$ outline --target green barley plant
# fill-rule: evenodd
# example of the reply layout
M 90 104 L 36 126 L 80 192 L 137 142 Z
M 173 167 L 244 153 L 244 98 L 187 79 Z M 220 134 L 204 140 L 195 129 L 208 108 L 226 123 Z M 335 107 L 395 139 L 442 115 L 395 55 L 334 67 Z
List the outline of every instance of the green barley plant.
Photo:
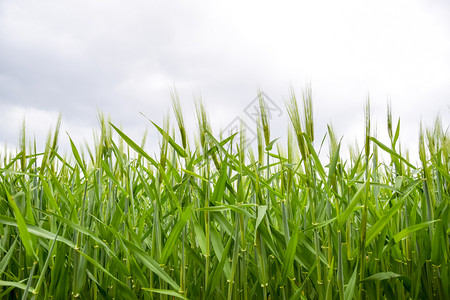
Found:
M 211 130 L 207 114 L 200 101 L 197 105 L 198 126 L 197 139 L 185 128 L 182 110 L 175 90 L 171 93 L 176 125 L 175 129 L 166 117 L 162 127 L 148 120 L 160 135 L 158 156 L 153 156 L 145 151 L 146 134 L 141 141 L 133 141 L 125 131 L 99 115 L 100 129 L 93 146 L 77 146 L 68 134 L 71 154 L 66 155 L 58 151 L 60 118 L 48 137 L 44 151 L 38 153 L 35 140 L 28 143 L 24 124 L 17 153 L 0 150 L 0 299 L 347 299 L 450 299 L 449 243 L 450 233 L 449 211 L 450 189 L 450 136 L 439 118 L 432 128 L 421 128 L 419 143 L 420 165 L 413 165 L 399 143 L 400 120 L 394 124 L 390 104 L 387 115 L 388 142 L 378 139 L 370 117 L 370 103 L 365 106 L 365 133 L 363 151 L 354 146 L 348 161 L 343 159 L 341 143 L 332 126 L 328 126 L 328 159 L 320 159 L 315 143 L 311 88 L 302 93 L 303 102 L 299 103 L 293 91 L 286 105 L 290 121 L 286 143 L 271 136 L 268 109 L 260 98 L 255 154 L 246 144 L 244 126 L 240 135 L 216 137 Z

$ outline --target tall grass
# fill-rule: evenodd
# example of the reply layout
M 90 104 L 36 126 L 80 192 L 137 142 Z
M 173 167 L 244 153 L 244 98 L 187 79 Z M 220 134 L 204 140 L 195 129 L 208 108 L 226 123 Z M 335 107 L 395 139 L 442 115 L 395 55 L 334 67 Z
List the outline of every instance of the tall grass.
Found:
M 172 95 L 178 131 L 176 135 L 167 117 L 162 127 L 152 123 L 161 135 L 159 157 L 152 157 L 145 150 L 145 137 L 139 142 L 131 140 L 124 131 L 101 117 L 99 134 L 94 147 L 77 147 L 69 137 L 72 153 L 66 157 L 58 151 L 59 123 L 49 135 L 44 153 L 36 152 L 35 143 L 26 144 L 25 127 L 20 138 L 20 148 L 16 154 L 1 153 L 0 167 L 0 298 L 13 299 L 281 299 L 450 299 L 449 260 L 450 141 L 438 118 L 432 129 L 421 129 L 419 143 L 421 166 L 412 165 L 399 145 L 400 121 L 394 126 L 392 114 L 388 106 L 387 126 L 389 141 L 378 141 L 371 126 L 369 101 L 366 106 L 366 125 L 364 151 L 352 151 L 349 161 L 341 159 L 341 145 L 331 125 L 328 126 L 329 161 L 320 161 L 314 142 L 314 128 L 311 90 L 306 90 L 300 106 L 293 92 L 286 106 L 291 122 L 285 145 L 271 137 L 267 107 L 260 100 L 257 155 L 245 145 L 244 132 L 239 141 L 234 134 L 219 139 L 212 134 L 206 112 L 200 102 L 197 106 L 198 126 L 197 141 L 186 128 L 176 91 Z M 389 159 L 380 163 L 381 152 Z

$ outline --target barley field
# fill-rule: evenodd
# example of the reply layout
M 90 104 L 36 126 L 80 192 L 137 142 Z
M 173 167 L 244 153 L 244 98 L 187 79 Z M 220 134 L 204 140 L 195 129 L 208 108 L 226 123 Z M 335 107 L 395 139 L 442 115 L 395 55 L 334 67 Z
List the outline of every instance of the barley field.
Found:
M 35 143 L 26 143 L 25 127 L 17 153 L 0 151 L 0 299 L 325 299 L 450 299 L 449 266 L 450 136 L 439 120 L 430 128 L 424 127 L 420 130 L 419 149 L 420 165 L 414 165 L 399 145 L 400 120 L 396 121 L 388 106 L 386 128 L 390 140 L 380 141 L 374 134 L 368 101 L 365 109 L 365 137 L 362 149 L 351 151 L 349 159 L 343 160 L 345 149 L 330 125 L 325 138 L 329 146 L 327 160 L 320 159 L 317 150 L 322 140 L 315 142 L 311 95 L 307 91 L 298 100 L 293 93 L 286 106 L 291 125 L 284 140 L 271 136 L 267 107 L 260 100 L 256 147 L 246 147 L 244 133 L 218 137 L 212 134 L 207 113 L 201 104 L 197 105 L 198 130 L 195 134 L 186 130 L 177 95 L 173 94 L 174 123 L 151 124 L 160 134 L 159 154 L 153 156 L 145 151 L 146 137 L 139 141 L 131 140 L 125 131 L 100 116 L 100 126 L 94 147 L 78 146 L 68 137 L 60 135 L 59 124 L 50 132 L 44 152 L 37 152 Z M 68 154 L 58 151 L 58 140 L 70 139 L 71 150 Z

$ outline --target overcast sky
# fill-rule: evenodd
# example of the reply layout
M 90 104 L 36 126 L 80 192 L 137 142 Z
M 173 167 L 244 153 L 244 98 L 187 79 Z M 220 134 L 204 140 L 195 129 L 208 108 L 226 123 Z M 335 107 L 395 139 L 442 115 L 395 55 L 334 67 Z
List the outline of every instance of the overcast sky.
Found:
M 310 82 L 313 93 L 317 139 L 323 137 L 327 123 L 332 122 L 339 136 L 344 136 L 347 144 L 364 133 L 363 106 L 369 94 L 379 136 L 386 136 L 386 102 L 391 101 L 395 120 L 401 117 L 403 143 L 410 144 L 411 151 L 415 151 L 420 121 L 430 125 L 439 113 L 446 127 L 450 123 L 450 6 L 444 1 L 280 1 L 113 1 L 78 0 L 74 1 L 25 1 L 0 0 L 0 145 L 17 146 L 22 119 L 26 119 L 28 137 L 36 136 L 39 145 L 44 144 L 47 133 L 61 112 L 63 120 L 62 132 L 67 131 L 78 143 L 91 138 L 93 129 L 98 129 L 97 110 L 102 111 L 134 138 L 139 139 L 149 126 L 150 145 L 160 138 L 140 112 L 161 125 L 164 114 L 171 110 L 170 90 L 174 85 L 178 91 L 188 127 L 194 128 L 195 100 L 201 97 L 208 111 L 215 133 L 219 132 L 237 117 L 243 117 L 251 127 L 253 122 L 245 113 L 260 88 L 283 112 L 272 116 L 273 137 L 285 139 L 287 116 L 284 103 L 289 98 L 291 85 L 300 99 L 303 87 Z M 65 133 L 61 140 L 67 141 Z

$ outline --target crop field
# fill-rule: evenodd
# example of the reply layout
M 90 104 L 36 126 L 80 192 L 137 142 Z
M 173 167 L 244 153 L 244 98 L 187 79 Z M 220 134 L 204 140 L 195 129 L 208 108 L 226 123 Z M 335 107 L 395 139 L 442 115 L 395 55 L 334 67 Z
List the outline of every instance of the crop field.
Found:
M 130 139 L 127 132 L 100 116 L 100 126 L 94 146 L 78 146 L 69 137 L 60 135 L 58 125 L 50 132 L 44 152 L 37 152 L 35 143 L 27 141 L 24 128 L 17 153 L 0 151 L 0 299 L 325 299 L 450 299 L 449 266 L 450 136 L 439 120 L 430 128 L 421 128 L 419 141 L 420 165 L 413 165 L 399 143 L 400 120 L 395 121 L 388 106 L 386 128 L 389 139 L 383 142 L 375 136 L 368 101 L 365 107 L 365 134 L 363 147 L 350 152 L 350 159 L 343 160 L 344 148 L 330 125 L 326 136 L 328 159 L 319 158 L 318 152 L 322 139 L 315 141 L 311 94 L 306 92 L 297 100 L 294 94 L 286 104 L 291 126 L 283 141 L 271 136 L 267 107 L 260 100 L 256 147 L 246 147 L 244 133 L 218 137 L 212 134 L 207 113 L 201 104 L 197 104 L 198 131 L 194 134 L 186 129 L 177 95 L 173 94 L 174 123 L 151 124 L 160 134 L 158 155 L 151 155 L 145 151 L 145 137 L 138 141 Z M 68 154 L 58 151 L 58 139 L 70 139 L 71 150 Z

